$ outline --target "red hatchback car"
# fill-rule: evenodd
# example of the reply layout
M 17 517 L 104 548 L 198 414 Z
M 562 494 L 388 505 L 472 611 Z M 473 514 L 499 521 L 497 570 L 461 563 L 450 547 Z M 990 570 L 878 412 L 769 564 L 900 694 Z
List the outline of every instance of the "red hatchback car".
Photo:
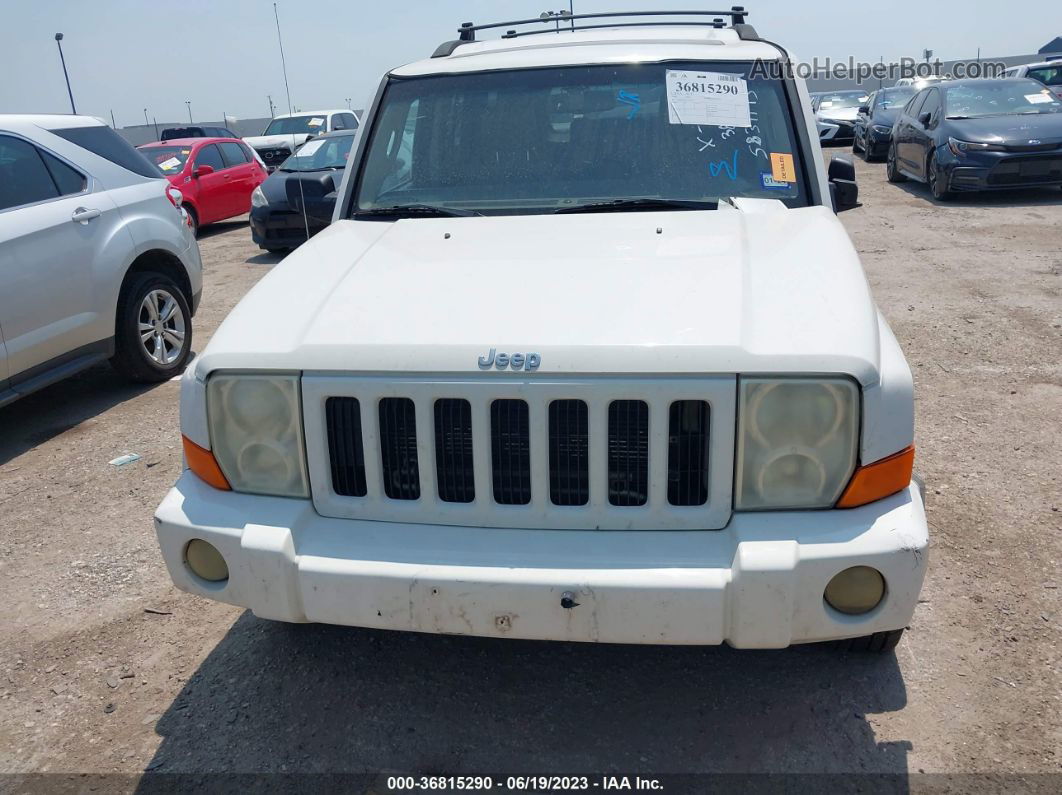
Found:
M 184 138 L 143 145 L 137 148 L 155 164 L 184 197 L 183 206 L 188 212 L 194 228 L 250 212 L 250 193 L 268 177 L 268 173 L 247 145 L 238 139 L 226 138 Z

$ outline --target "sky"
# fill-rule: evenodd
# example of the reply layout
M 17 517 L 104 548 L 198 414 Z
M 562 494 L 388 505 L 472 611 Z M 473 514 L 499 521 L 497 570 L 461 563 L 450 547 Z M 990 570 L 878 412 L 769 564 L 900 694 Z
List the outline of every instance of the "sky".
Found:
M 54 33 L 64 32 L 63 48 L 78 112 L 109 119 L 112 111 L 118 126 L 144 124 L 144 109 L 161 123 L 188 120 L 187 100 L 195 121 L 219 121 L 223 113 L 238 118 L 268 117 L 270 94 L 280 114 L 288 109 L 271 0 L 0 0 L 0 112 L 70 112 Z M 481 23 L 535 17 L 548 6 L 544 0 L 395 0 L 369 3 L 364 0 L 277 0 L 293 107 L 306 110 L 367 105 L 383 74 L 390 68 L 429 56 L 439 43 L 453 38 L 462 21 Z M 1018 12 L 988 0 L 965 0 L 959 3 L 894 0 L 862 6 L 829 0 L 745 0 L 750 22 L 763 37 L 777 41 L 804 60 L 827 57 L 873 61 L 919 56 L 928 47 L 942 60 L 976 57 L 979 46 L 984 57 L 1033 53 L 1062 31 L 1062 13 L 1058 0 L 1024 0 Z M 712 0 L 573 0 L 576 13 L 632 9 L 712 8 Z M 728 9 L 733 0 L 713 4 Z M 565 6 L 564 0 L 552 0 L 557 9 Z

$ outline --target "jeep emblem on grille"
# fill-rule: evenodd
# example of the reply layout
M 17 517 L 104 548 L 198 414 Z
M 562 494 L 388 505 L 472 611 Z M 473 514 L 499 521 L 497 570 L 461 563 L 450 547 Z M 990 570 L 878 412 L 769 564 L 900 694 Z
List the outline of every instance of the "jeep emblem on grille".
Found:
M 538 369 L 541 359 L 539 353 L 511 353 L 498 353 L 495 348 L 491 348 L 486 356 L 478 357 L 478 364 L 480 369 L 487 370 L 493 367 L 499 370 L 511 369 L 516 370 L 533 371 Z

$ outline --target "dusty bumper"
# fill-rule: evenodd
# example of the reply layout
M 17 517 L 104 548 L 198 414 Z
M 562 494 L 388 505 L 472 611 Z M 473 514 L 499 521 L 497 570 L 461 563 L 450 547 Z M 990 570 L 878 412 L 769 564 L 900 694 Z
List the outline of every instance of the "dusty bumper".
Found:
M 161 548 L 173 582 L 186 591 L 251 609 L 260 617 L 293 622 L 307 621 L 391 629 L 518 638 L 632 643 L 719 644 L 750 648 L 784 647 L 792 643 L 856 636 L 905 626 L 911 617 L 926 569 L 927 528 L 921 497 L 916 486 L 873 505 L 846 511 L 737 514 L 722 531 L 564 531 L 473 528 L 329 519 L 317 515 L 309 501 L 255 497 L 216 491 L 186 472 L 161 504 L 154 518 Z M 831 576 L 852 565 L 872 565 L 884 574 L 889 592 L 880 605 L 867 616 L 851 617 L 834 612 L 823 601 L 822 592 Z M 230 579 L 220 586 L 197 579 L 184 564 L 183 548 L 191 538 L 204 538 L 222 551 L 230 570 Z M 575 608 L 562 607 L 564 594 L 574 594 Z

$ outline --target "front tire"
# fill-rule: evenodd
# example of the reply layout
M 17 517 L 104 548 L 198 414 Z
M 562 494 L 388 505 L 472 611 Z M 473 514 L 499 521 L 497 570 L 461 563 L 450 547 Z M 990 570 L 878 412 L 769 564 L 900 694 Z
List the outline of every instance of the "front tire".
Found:
M 867 653 L 887 653 L 895 650 L 905 630 L 902 628 L 897 630 L 878 632 L 871 635 L 837 641 L 837 647 L 843 651 Z
M 895 143 L 890 143 L 886 160 L 886 174 L 888 182 L 896 184 L 905 182 L 907 178 L 899 172 L 896 159 Z
M 935 153 L 931 151 L 927 165 L 927 181 L 931 192 L 934 198 L 939 201 L 949 201 L 953 196 L 952 192 L 948 190 L 946 180 L 940 172 Z
M 165 381 L 183 372 L 191 353 L 192 336 L 191 313 L 187 298 L 176 283 L 166 275 L 154 272 L 136 274 L 123 289 L 118 304 L 115 341 L 116 351 L 110 362 L 117 372 L 134 381 L 149 383 Z

